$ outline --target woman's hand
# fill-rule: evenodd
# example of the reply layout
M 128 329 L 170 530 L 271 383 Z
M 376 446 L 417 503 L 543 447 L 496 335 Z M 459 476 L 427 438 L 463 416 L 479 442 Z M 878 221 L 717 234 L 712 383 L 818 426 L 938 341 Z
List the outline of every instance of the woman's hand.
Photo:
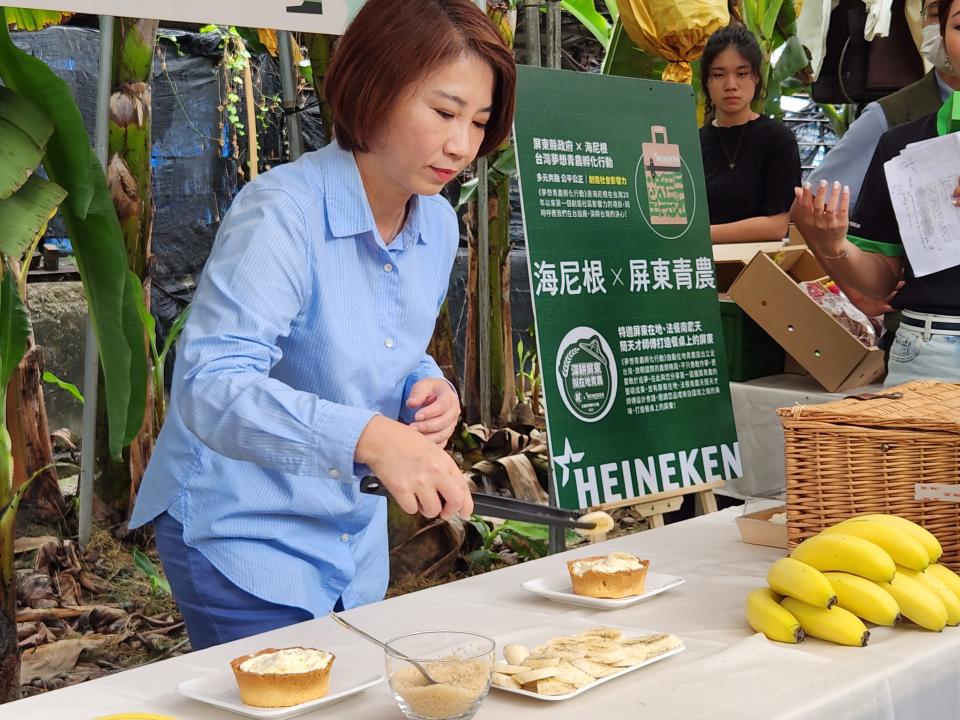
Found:
M 827 259 L 840 255 L 844 247 L 848 230 L 850 191 L 848 186 L 841 187 L 839 182 L 834 182 L 831 191 L 827 181 L 821 181 L 815 196 L 811 191 L 810 183 L 805 183 L 803 188 L 795 188 L 796 197 L 790 211 L 790 217 L 808 244 L 816 246 Z
M 419 381 L 413 385 L 406 404 L 408 408 L 417 410 L 414 421 L 410 426 L 439 446 L 444 447 L 456 428 L 460 413 L 460 405 L 458 395 L 444 379 L 428 378 Z
M 468 517 L 473 513 L 473 503 L 466 479 L 450 455 L 414 428 L 378 415 L 369 422 L 358 440 L 355 453 L 356 460 L 369 466 L 404 511 L 410 514 L 419 512 L 430 519 L 439 515 L 447 521 L 455 516 Z
M 958 178 L 958 185 L 954 190 L 952 194 L 952 201 L 955 206 L 960 206 L 960 178 Z

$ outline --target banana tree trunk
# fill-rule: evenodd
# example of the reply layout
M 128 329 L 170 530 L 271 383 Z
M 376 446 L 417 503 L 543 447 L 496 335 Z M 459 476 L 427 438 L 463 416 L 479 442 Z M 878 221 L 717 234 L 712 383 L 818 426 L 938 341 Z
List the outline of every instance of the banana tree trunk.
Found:
M 118 18 L 116 22 L 113 76 L 113 91 L 110 102 L 109 162 L 107 173 L 108 183 L 124 237 L 129 269 L 139 278 L 146 307 L 150 305 L 150 270 L 152 258 L 151 242 L 154 207 L 152 194 L 151 141 L 151 82 L 158 21 L 146 19 Z M 152 450 L 154 434 L 160 428 L 154 417 L 154 394 L 159 390 L 151 386 L 152 370 L 148 366 L 147 403 L 143 424 L 137 438 L 124 450 L 122 462 L 113 460 L 107 446 L 106 406 L 102 400 L 98 402 L 98 438 L 97 457 L 99 470 L 95 491 L 110 516 L 124 520 L 127 516 Z
M 19 489 L 31 475 L 41 469 L 53 465 L 53 454 L 42 387 L 43 359 L 42 347 L 35 345 L 31 331 L 26 353 L 10 382 L 7 398 L 7 414 L 14 462 L 13 491 Z M 32 520 L 55 523 L 63 519 L 67 512 L 66 503 L 59 486 L 57 473 L 52 467 L 39 474 L 25 493 L 20 512 L 21 522 L 28 522 Z
M 481 322 L 488 323 L 490 328 L 489 366 L 491 375 L 491 415 L 499 425 L 505 423 L 514 404 L 515 376 L 511 320 L 509 251 L 510 247 L 509 227 L 511 212 L 509 200 L 510 177 L 500 176 L 488 183 L 489 242 L 489 287 L 484 290 L 490 297 L 490 317 L 479 318 L 478 286 L 479 268 L 476 203 L 472 203 L 466 217 L 468 241 L 467 320 L 464 366 L 464 416 L 468 423 L 479 423 L 480 415 L 478 328 Z M 507 44 L 512 48 L 516 24 L 516 10 L 503 10 L 495 3 L 489 6 L 488 15 Z

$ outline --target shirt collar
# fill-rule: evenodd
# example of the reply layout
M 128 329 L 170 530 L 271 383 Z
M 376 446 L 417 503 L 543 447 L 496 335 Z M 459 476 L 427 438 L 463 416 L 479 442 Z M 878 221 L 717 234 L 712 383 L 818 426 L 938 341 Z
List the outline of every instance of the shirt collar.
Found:
M 334 140 L 321 151 L 325 165 L 323 194 L 329 227 L 332 235 L 339 238 L 369 234 L 381 243 L 353 153 L 343 148 Z M 417 194 L 411 197 L 407 220 L 399 235 L 389 246 L 384 245 L 388 250 L 400 244 L 405 249 L 417 242 L 427 243 L 427 236 L 424 232 L 422 200 Z
M 945 102 L 952 94 L 953 90 L 942 78 L 939 72 L 935 70 L 933 72 L 939 91 L 941 102 Z

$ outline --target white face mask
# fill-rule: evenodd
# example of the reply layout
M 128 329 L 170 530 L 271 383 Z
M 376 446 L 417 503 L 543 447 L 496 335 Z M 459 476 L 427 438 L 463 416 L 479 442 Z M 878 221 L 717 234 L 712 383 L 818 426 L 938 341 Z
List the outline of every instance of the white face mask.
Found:
M 939 24 L 923 25 L 922 32 L 921 54 L 935 67 L 941 70 L 947 70 L 949 66 L 949 60 L 946 54 L 940 34 L 939 29 Z

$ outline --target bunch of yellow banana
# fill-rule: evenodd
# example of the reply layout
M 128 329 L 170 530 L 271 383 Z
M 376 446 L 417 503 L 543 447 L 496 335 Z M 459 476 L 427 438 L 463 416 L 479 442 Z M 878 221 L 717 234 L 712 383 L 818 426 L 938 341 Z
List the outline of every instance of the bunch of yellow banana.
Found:
M 863 621 L 891 627 L 904 617 L 922 628 L 939 631 L 946 625 L 960 625 L 960 576 L 936 562 L 944 551 L 935 536 L 920 526 L 899 516 L 872 514 L 854 517 L 831 527 L 799 544 L 788 558 L 781 558 L 770 567 L 767 578 L 769 587 L 754 590 L 748 595 L 746 612 L 749 625 L 772 640 L 794 643 L 808 635 L 851 646 L 866 645 L 869 633 Z

